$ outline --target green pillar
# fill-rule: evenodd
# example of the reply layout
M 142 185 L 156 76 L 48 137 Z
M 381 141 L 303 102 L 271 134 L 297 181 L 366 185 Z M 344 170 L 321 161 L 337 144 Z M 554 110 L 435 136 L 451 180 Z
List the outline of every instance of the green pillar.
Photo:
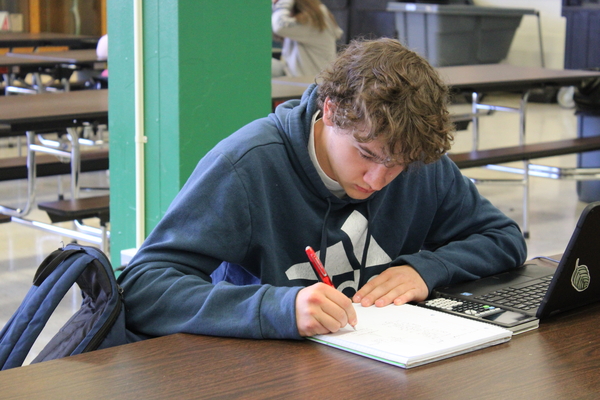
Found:
M 163 216 L 170 203 L 190 175 L 199 159 L 219 141 L 252 120 L 266 116 L 270 110 L 271 2 L 264 0 L 252 0 L 232 3 L 228 2 L 196 0 L 144 0 L 143 5 L 144 75 L 144 120 L 147 143 L 145 147 L 145 229 L 147 235 Z M 109 62 L 109 108 L 111 207 L 111 260 L 115 266 L 119 266 L 121 250 L 135 247 L 135 158 L 133 1 L 108 0 Z

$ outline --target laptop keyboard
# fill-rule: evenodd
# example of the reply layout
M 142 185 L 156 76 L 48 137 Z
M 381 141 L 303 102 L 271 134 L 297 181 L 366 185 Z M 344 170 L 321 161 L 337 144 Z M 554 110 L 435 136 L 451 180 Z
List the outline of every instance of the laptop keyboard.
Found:
M 499 290 L 483 295 L 475 297 L 475 299 L 483 300 L 487 302 L 499 304 L 510 307 L 516 308 L 525 311 L 538 308 L 547 291 L 552 279 L 552 275 L 541 278 L 534 283 L 530 285 L 518 288 L 511 288 L 511 287 Z

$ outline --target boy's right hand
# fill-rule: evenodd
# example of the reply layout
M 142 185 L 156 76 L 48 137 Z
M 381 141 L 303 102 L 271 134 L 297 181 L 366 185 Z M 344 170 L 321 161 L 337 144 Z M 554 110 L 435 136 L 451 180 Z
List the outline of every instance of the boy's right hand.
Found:
M 303 289 L 299 292 L 296 298 L 296 318 L 298 330 L 301 336 L 310 336 L 335 332 L 348 324 L 355 326 L 357 323 L 357 317 L 351 300 L 347 296 L 326 284 L 320 282 Z

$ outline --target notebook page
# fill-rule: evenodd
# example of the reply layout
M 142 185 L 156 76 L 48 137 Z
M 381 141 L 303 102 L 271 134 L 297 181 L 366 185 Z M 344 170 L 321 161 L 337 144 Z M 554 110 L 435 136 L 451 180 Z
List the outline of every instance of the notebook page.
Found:
M 376 307 L 364 307 L 354 304 L 359 319 L 355 331 L 349 326 L 335 333 L 312 337 L 315 341 L 390 363 L 406 367 L 412 366 L 462 353 L 508 340 L 513 335 L 510 331 L 493 325 L 411 305 Z

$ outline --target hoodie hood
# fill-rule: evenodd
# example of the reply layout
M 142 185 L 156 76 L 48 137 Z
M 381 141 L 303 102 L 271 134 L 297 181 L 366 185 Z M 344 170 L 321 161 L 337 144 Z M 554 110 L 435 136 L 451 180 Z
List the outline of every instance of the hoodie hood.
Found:
M 303 179 L 305 184 L 314 190 L 316 194 L 330 202 L 332 209 L 337 209 L 348 204 L 364 202 L 370 200 L 357 200 L 346 196 L 340 199 L 334 195 L 326 188 L 313 164 L 308 152 L 308 144 L 312 119 L 315 113 L 320 110 L 317 104 L 318 90 L 318 85 L 312 83 L 303 94 L 300 100 L 290 100 L 278 106 L 273 114 L 268 117 L 274 121 L 285 143 L 294 167 Z

